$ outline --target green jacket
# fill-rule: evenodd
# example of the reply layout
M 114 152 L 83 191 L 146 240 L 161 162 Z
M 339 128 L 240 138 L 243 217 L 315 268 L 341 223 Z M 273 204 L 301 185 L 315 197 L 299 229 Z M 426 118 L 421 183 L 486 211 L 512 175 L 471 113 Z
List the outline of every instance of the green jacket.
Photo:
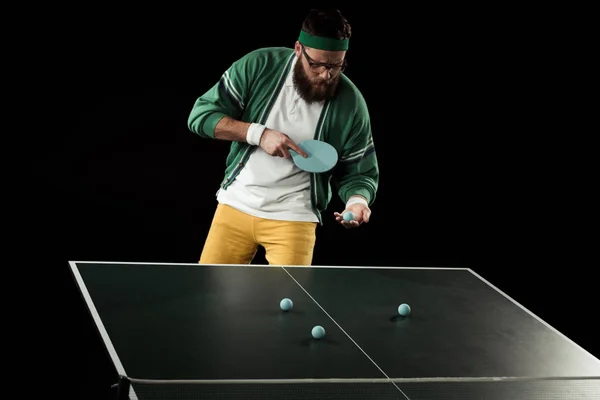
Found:
M 313 138 L 328 142 L 338 151 L 339 161 L 332 171 L 319 174 L 311 174 L 311 199 L 312 207 L 322 225 L 322 214 L 331 200 L 333 188 L 344 203 L 353 195 L 363 195 L 370 205 L 374 202 L 379 183 L 379 171 L 370 124 L 370 119 L 366 103 L 358 88 L 342 73 L 337 96 L 325 104 Z M 227 69 L 218 82 L 196 100 L 188 119 L 188 129 L 201 137 L 214 139 L 214 130 L 219 120 L 226 115 L 239 120 L 264 124 L 291 67 L 295 54 L 293 49 L 278 47 L 258 49 L 247 54 L 236 61 Z M 235 178 L 256 147 L 244 142 L 231 142 L 230 151 L 226 159 L 225 172 L 221 187 L 224 191 Z

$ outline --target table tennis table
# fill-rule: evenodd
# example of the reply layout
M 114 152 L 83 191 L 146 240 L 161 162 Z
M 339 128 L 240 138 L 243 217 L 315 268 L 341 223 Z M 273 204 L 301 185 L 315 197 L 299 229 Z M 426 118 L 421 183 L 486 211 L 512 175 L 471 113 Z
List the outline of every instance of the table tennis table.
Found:
M 266 399 L 422 399 L 528 399 L 600 399 L 600 360 L 496 288 L 470 268 L 229 265 L 202 265 L 193 263 L 115 262 L 69 261 L 73 277 L 115 369 L 114 399 Z M 325 328 L 325 337 L 315 340 L 310 332 L 316 324 Z M 280 299 L 291 298 L 294 307 L 288 311 L 280 310 Z M 400 316 L 397 309 L 402 302 L 411 306 L 410 316 Z

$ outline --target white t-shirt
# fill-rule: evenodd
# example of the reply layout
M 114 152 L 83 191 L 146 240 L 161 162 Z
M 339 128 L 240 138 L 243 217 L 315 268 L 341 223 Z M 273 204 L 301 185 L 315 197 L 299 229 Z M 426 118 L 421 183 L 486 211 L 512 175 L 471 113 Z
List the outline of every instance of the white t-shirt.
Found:
M 268 219 L 319 222 L 311 206 L 310 195 L 310 174 L 296 167 L 291 158 L 286 159 L 268 154 L 261 148 L 257 146 L 244 167 L 227 189 L 218 191 L 217 198 L 219 203 L 228 205 L 251 215 Z M 271 111 L 265 124 L 267 128 L 279 131 L 287 135 L 296 143 L 313 138 L 323 106 L 323 102 L 307 104 L 299 95 L 293 85 L 293 68 L 297 58 L 295 58 L 287 78 Z

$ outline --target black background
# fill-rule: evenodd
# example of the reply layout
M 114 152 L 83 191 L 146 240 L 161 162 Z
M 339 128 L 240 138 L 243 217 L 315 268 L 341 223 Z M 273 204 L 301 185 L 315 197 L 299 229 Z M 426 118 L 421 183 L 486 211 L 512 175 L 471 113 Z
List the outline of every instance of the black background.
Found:
M 454 266 L 471 268 L 593 354 L 599 354 L 595 339 L 599 330 L 592 325 L 595 280 L 585 255 L 591 240 L 569 224 L 578 209 L 568 209 L 576 190 L 562 164 L 561 153 L 547 147 L 554 139 L 546 128 L 544 109 L 554 94 L 552 64 L 545 51 L 554 44 L 550 33 L 536 29 L 536 19 L 505 10 L 469 10 L 357 8 L 342 8 L 354 31 L 346 73 L 362 91 L 368 103 L 381 174 L 380 188 L 370 224 L 349 232 L 335 223 L 332 214 L 343 207 L 335 197 L 319 231 L 314 265 Z M 39 228 L 35 251 L 44 262 L 41 279 L 52 294 L 43 304 L 51 310 L 60 359 L 73 366 L 69 380 L 91 392 L 112 383 L 110 366 L 68 269 L 68 260 L 197 262 L 214 211 L 216 191 L 224 169 L 228 143 L 199 139 L 185 125 L 194 100 L 212 86 L 232 61 L 261 46 L 293 46 L 307 8 L 298 6 L 286 11 L 275 9 L 183 9 L 174 14 L 160 8 L 123 12 L 119 10 L 71 10 L 76 17 L 50 21 L 51 28 L 39 36 L 45 83 L 53 89 L 33 91 L 29 100 L 31 115 L 51 110 L 52 118 L 37 128 L 35 138 L 31 138 L 34 179 L 25 185 L 36 195 L 28 199 L 32 219 Z

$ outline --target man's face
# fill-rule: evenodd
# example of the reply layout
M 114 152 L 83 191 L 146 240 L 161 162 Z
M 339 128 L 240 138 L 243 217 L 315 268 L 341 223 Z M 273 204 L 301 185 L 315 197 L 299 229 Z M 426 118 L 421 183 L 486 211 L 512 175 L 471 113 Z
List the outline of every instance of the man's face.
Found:
M 337 89 L 346 51 L 328 51 L 304 47 L 297 42 L 295 48 L 298 59 L 295 65 L 293 73 L 293 81 L 296 89 L 304 100 L 309 103 L 318 102 L 333 98 Z

